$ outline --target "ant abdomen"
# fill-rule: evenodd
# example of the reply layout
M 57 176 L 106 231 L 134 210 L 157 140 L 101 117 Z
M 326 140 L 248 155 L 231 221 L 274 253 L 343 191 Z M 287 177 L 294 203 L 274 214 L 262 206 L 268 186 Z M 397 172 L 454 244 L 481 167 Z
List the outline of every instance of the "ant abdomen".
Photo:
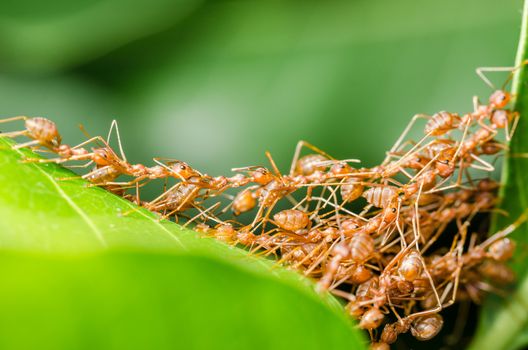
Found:
M 458 127 L 461 119 L 457 114 L 451 113 L 444 111 L 435 114 L 430 118 L 425 127 L 425 133 L 434 136 L 439 136 L 444 134 L 453 129 Z
M 416 250 L 412 250 L 404 257 L 398 269 L 398 273 L 399 273 L 401 277 L 408 281 L 412 282 L 421 275 L 423 269 L 422 260 L 420 253 Z
M 383 313 L 377 307 L 373 307 L 362 315 L 359 323 L 359 327 L 363 329 L 371 330 L 379 327 L 383 321 L 385 317 Z
M 389 206 L 392 202 L 398 195 L 398 190 L 395 186 L 380 186 L 372 187 L 365 191 L 362 195 L 367 201 L 369 203 L 379 208 L 385 208 Z
M 294 209 L 287 209 L 289 210 L 284 210 L 274 215 L 274 220 L 278 227 L 290 231 L 294 232 L 307 227 L 310 222 L 308 214 L 302 211 Z
M 350 259 L 356 262 L 362 263 L 367 260 L 372 254 L 374 250 L 375 243 L 373 238 L 369 235 L 360 231 L 359 233 L 353 235 L 349 242 L 350 252 Z
M 434 314 L 427 316 L 419 317 L 412 322 L 411 332 L 414 337 L 419 340 L 424 341 L 431 339 L 439 333 L 442 328 L 443 324 L 443 318 L 438 314 Z
M 256 206 L 257 202 L 255 194 L 250 190 L 246 189 L 238 193 L 234 199 L 232 203 L 232 210 L 235 215 L 239 215 L 243 213 L 247 212 L 251 210 Z
M 36 117 L 32 118 L 25 119 L 25 126 L 29 133 L 31 138 L 40 141 L 41 144 L 47 145 L 51 145 L 57 148 L 61 143 L 61 137 L 58 131 L 56 124 L 52 121 L 46 118 L 40 117 Z
M 364 190 L 364 186 L 360 183 L 359 183 L 357 179 L 353 178 L 348 178 L 341 186 L 340 191 L 343 201 L 348 202 L 353 202 L 362 195 Z
M 323 171 L 327 168 L 325 165 L 321 165 L 322 162 L 328 161 L 328 158 L 322 155 L 318 154 L 309 154 L 299 159 L 297 162 L 294 175 L 310 175 L 317 171 Z

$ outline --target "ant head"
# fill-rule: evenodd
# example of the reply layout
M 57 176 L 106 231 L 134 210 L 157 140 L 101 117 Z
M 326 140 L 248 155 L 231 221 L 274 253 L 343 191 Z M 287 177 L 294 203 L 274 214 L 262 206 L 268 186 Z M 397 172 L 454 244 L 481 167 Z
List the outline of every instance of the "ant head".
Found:
M 405 165 L 405 167 L 412 168 L 410 169 L 420 170 L 429 163 L 430 159 L 426 157 L 419 154 L 416 154 L 408 160 Z
M 111 152 L 106 148 L 94 148 L 92 149 L 93 153 L 93 160 L 96 164 L 100 166 L 104 166 L 109 165 L 112 158 Z
M 363 224 L 363 223 L 360 219 L 353 217 L 345 220 L 341 223 L 341 227 L 343 232 L 345 235 L 349 235 L 355 233 Z
M 263 167 L 259 167 L 249 173 L 253 177 L 253 181 L 261 185 L 265 185 L 269 183 L 274 180 L 274 175 L 267 169 Z
M 489 99 L 490 105 L 495 108 L 503 108 L 508 104 L 511 99 L 511 94 L 507 92 L 500 90 L 498 90 L 493 93 L 492 94 Z
M 345 162 L 337 162 L 330 168 L 330 172 L 333 174 L 338 175 L 351 173 L 353 170 L 353 168 Z
M 196 171 L 186 163 L 182 161 L 177 161 L 175 162 L 170 164 L 169 166 L 171 171 L 174 173 L 175 177 L 177 177 L 183 179 L 188 179 L 197 175 Z
M 455 165 L 453 161 L 453 157 L 456 151 L 456 150 L 453 146 L 452 148 L 448 148 L 442 151 L 436 162 L 435 167 L 437 171 L 439 176 L 445 178 L 449 176 L 453 173 L 455 169 Z
M 388 223 L 392 222 L 397 219 L 398 213 L 398 203 L 397 201 L 393 201 L 389 206 L 384 209 L 383 214 L 383 220 Z

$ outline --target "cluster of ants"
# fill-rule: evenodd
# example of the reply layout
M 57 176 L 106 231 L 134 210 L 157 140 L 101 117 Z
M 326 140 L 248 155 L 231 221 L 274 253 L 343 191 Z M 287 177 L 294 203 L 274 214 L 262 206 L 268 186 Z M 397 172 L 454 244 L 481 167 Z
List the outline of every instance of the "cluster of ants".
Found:
M 282 174 L 266 151 L 272 169 L 262 166 L 251 166 L 233 169 L 236 174 L 230 177 L 203 174 L 183 161 L 157 158 L 153 166 L 129 163 L 122 149 L 115 121 L 106 140 L 100 136 L 93 137 L 74 147 L 64 144 L 55 124 L 46 118 L 22 116 L 1 120 L 0 123 L 25 120 L 25 130 L 0 134 L 4 137 L 26 136 L 32 141 L 13 145 L 16 149 L 27 147 L 56 154 L 51 158 L 25 159 L 26 162 L 68 163 L 85 161 L 84 167 L 94 166 L 82 178 L 133 201 L 147 209 L 160 214 L 160 218 L 187 218 L 186 226 L 193 221 L 195 230 L 233 245 L 245 246 L 255 253 L 267 256 L 274 255 L 280 264 L 291 267 L 316 280 L 320 291 L 329 291 L 346 301 L 346 311 L 359 321 L 359 327 L 369 331 L 373 349 L 388 349 L 401 333 L 409 332 L 419 340 L 429 340 L 441 331 L 443 319 L 439 312 L 459 300 L 480 301 L 484 292 L 495 291 L 514 280 L 514 274 L 505 263 L 513 256 L 515 245 L 508 235 L 526 219 L 524 214 L 508 227 L 486 238 L 484 233 L 469 231 L 476 215 L 492 211 L 496 204 L 498 184 L 489 178 L 494 162 L 506 149 L 519 118 L 518 114 L 506 108 L 512 96 L 503 89 L 492 93 L 488 103 L 482 104 L 474 97 L 474 111 L 462 115 L 444 111 L 431 115 L 416 115 L 379 166 L 367 168 L 353 167 L 355 159 L 339 160 L 305 141 L 298 142 L 289 173 Z M 139 190 L 146 182 L 165 179 L 163 193 L 151 201 L 142 201 Z M 427 119 L 420 141 L 406 140 L 408 133 L 419 119 Z M 109 144 L 110 135 L 115 128 L 119 142 L 119 155 Z M 244 224 L 237 221 L 237 215 L 255 211 L 250 222 Z M 314 153 L 301 156 L 306 147 Z M 503 129 L 506 141 L 499 140 Z M 482 73 L 485 69 L 477 72 L 489 83 Z M 233 196 L 227 192 L 237 189 Z M 135 195 L 128 193 L 135 187 Z

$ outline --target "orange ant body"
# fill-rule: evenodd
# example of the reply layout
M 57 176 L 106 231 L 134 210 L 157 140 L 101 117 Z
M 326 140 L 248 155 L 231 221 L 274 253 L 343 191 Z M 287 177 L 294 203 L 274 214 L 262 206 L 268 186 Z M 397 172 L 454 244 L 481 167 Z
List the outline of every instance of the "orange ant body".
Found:
M 16 149 L 41 145 L 53 151 L 61 145 L 61 137 L 55 123 L 48 119 L 41 117 L 36 117 L 19 116 L 0 120 L 0 123 L 5 123 L 20 120 L 24 120 L 25 130 L 5 133 L 1 133 L 0 137 L 8 137 L 12 138 L 20 136 L 25 136 L 34 140 L 32 141 L 16 145 L 13 147 Z

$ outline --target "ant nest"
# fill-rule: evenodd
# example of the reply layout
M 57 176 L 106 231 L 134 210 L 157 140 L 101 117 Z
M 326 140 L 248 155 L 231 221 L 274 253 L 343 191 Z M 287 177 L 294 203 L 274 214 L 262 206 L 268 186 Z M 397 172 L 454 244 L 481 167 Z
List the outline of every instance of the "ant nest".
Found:
M 276 257 L 277 263 L 297 270 L 315 280 L 320 291 L 327 291 L 346 301 L 345 311 L 358 321 L 359 327 L 369 332 L 373 349 L 388 349 L 400 334 L 408 332 L 421 341 L 429 340 L 439 333 L 443 325 L 442 310 L 460 300 L 481 301 L 484 292 L 512 282 L 515 276 L 506 263 L 514 253 L 515 243 L 507 236 L 526 219 L 524 214 L 508 227 L 490 236 L 470 230 L 473 219 L 480 214 L 490 212 L 496 204 L 498 184 L 489 177 L 496 159 L 503 154 L 520 116 L 507 108 L 512 95 L 502 90 L 496 90 L 485 105 L 474 99 L 474 111 L 462 115 L 444 111 L 431 115 L 416 115 L 380 164 L 372 168 L 354 167 L 355 159 L 338 160 L 308 142 L 300 141 L 297 145 L 289 172 L 282 174 L 267 151 L 271 167 L 253 166 L 233 169 L 236 175 L 213 177 L 202 173 L 180 160 L 155 158 L 152 166 L 129 163 L 122 149 L 117 123 L 113 122 L 107 140 L 100 136 L 91 137 L 75 147 L 63 144 L 55 123 L 45 118 L 13 117 L 0 122 L 25 121 L 25 129 L 0 135 L 6 137 L 26 136 L 32 140 L 13 146 L 17 148 L 28 147 L 54 153 L 55 158 L 25 160 L 29 162 L 69 163 L 83 161 L 94 165 L 83 177 L 94 185 L 103 187 L 159 214 L 162 219 L 187 218 L 186 225 L 193 224 L 196 231 L 230 244 L 245 247 L 255 254 Z M 141 199 L 139 189 L 149 181 L 172 180 L 173 186 L 164 189 L 157 198 L 146 202 Z M 409 132 L 420 118 L 426 120 L 422 138 L 417 142 L 407 139 Z M 117 152 L 108 143 L 113 130 L 120 144 Z M 244 223 L 236 221 L 238 215 L 250 213 L 252 219 Z M 231 189 L 236 189 L 236 195 L 226 194 Z M 312 153 L 301 156 L 306 148 Z M 504 133 L 506 141 L 498 141 Z

